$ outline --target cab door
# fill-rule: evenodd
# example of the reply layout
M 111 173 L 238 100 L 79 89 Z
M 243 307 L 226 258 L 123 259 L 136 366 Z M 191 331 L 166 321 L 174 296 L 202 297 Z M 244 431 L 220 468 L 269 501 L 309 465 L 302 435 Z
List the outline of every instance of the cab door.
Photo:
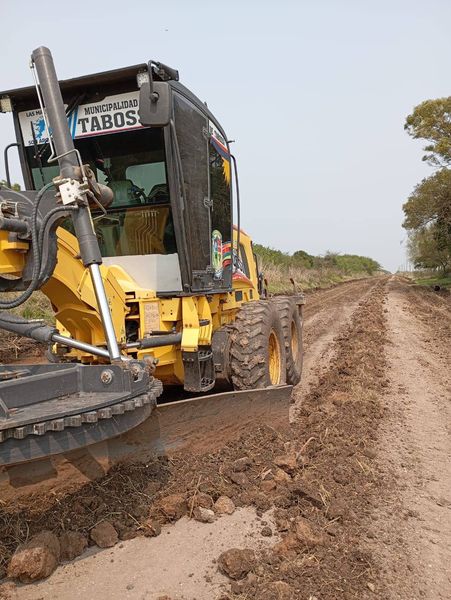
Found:
M 204 110 L 181 93 L 173 89 L 173 111 L 179 158 L 183 182 L 184 214 L 187 242 L 192 272 L 191 285 L 191 292 L 207 291 L 218 292 L 231 288 L 232 274 L 232 220 L 230 174 L 230 158 L 227 142 L 219 127 Z

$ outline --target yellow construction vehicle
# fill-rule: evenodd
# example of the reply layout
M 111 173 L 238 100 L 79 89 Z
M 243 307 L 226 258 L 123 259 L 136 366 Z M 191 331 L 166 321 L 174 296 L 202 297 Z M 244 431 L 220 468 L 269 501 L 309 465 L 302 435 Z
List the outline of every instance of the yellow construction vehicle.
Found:
M 68 451 L 114 437 L 134 427 L 152 415 L 163 386 L 181 385 L 186 392 L 213 394 L 181 402 L 195 420 L 209 402 L 218 413 L 229 411 L 229 419 L 245 422 L 245 406 L 265 405 L 286 412 L 291 386 L 300 381 L 302 364 L 302 295 L 268 298 L 249 235 L 240 230 L 238 175 L 225 132 L 208 107 L 181 84 L 176 70 L 154 61 L 130 67 L 58 82 L 50 51 L 42 47 L 33 52 L 31 63 L 37 86 L 0 92 L 1 110 L 13 114 L 17 141 L 11 145 L 18 148 L 26 191 L 16 192 L 7 187 L 0 189 L 0 291 L 18 293 L 0 301 L 0 310 L 17 307 L 39 288 L 47 295 L 55 312 L 56 326 L 23 319 L 4 310 L 0 312 L 0 327 L 48 344 L 48 364 L 0 366 L 0 464 L 9 465 Z M 180 404 L 168 403 L 165 420 L 179 426 Z M 233 227 L 233 207 L 237 207 L 238 227 Z

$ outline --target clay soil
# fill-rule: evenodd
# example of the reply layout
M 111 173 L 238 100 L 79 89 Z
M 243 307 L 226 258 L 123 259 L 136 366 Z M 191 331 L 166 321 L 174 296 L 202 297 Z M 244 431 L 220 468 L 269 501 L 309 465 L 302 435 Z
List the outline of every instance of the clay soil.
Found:
M 451 383 L 450 378 L 451 296 L 416 287 L 402 278 L 382 278 L 348 283 L 333 289 L 311 293 L 305 311 L 305 369 L 302 383 L 294 390 L 290 429 L 281 433 L 262 423 L 218 452 L 193 456 L 188 453 L 138 464 L 118 465 L 97 480 L 76 485 L 71 490 L 34 486 L 30 493 L 0 501 L 0 577 L 17 545 L 45 528 L 59 535 L 66 530 L 79 531 L 88 539 L 93 526 L 108 520 L 120 535 L 120 570 L 105 558 L 107 550 L 95 554 L 92 548 L 77 562 L 59 567 L 48 580 L 28 586 L 5 583 L 3 594 L 12 598 L 88 598 L 89 583 L 95 578 L 96 590 L 92 597 L 157 599 L 167 594 L 175 600 L 208 598 L 329 600 L 336 599 L 445 599 L 451 597 L 451 528 L 450 417 Z M 226 548 L 251 546 L 257 556 L 249 574 L 238 582 L 217 575 L 218 544 L 204 542 L 209 526 L 211 536 L 226 540 Z M 208 506 L 224 494 L 235 502 L 238 516 L 224 516 L 211 525 L 190 520 L 197 505 Z M 158 580 L 151 567 L 139 573 L 140 591 L 128 582 L 135 571 L 138 556 L 160 552 L 171 566 Z M 191 558 L 190 573 L 184 575 L 179 567 L 187 558 L 176 550 L 187 545 L 195 558 L 202 542 L 203 561 Z M 265 544 L 253 543 L 266 523 L 272 535 Z M 202 572 L 206 560 L 210 568 L 193 594 L 191 580 Z M 175 546 L 159 543 L 166 534 L 172 534 Z M 254 523 L 245 539 L 240 535 L 245 523 Z M 184 527 L 184 545 L 177 546 L 177 532 Z M 156 524 L 163 525 L 163 534 L 153 539 Z

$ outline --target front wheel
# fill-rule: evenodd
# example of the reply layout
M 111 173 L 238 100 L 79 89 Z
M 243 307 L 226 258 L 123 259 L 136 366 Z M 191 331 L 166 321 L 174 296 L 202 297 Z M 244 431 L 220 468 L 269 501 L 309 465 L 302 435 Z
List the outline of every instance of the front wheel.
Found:
M 284 344 L 286 355 L 287 383 L 291 385 L 296 385 L 300 382 L 302 374 L 303 358 L 303 348 L 302 333 L 303 327 L 297 304 L 292 298 L 285 296 L 272 298 L 279 312 L 284 336 Z
M 230 350 L 230 362 L 233 386 L 238 390 L 269 387 L 286 383 L 286 366 L 285 345 L 282 324 L 275 306 L 271 302 L 263 301 L 250 302 L 242 306 L 233 325 Z

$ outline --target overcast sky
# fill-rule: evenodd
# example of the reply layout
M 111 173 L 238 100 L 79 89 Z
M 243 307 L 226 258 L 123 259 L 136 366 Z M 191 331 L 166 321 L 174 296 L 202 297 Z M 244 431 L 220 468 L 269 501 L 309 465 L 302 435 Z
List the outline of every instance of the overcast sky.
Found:
M 248 0 L 220 2 L 194 0 L 69 2 L 0 0 L 0 90 L 33 84 L 28 65 L 31 50 L 43 44 L 52 50 L 60 79 L 157 59 L 179 69 L 182 82 L 206 101 L 227 132 L 238 160 L 242 195 L 242 226 L 257 242 L 290 252 L 300 249 L 323 255 L 327 250 L 371 256 L 393 271 L 405 261 L 401 206 L 417 182 L 432 170 L 421 162 L 421 143 L 412 141 L 403 130 L 405 116 L 422 100 L 451 95 L 451 2 L 447 0 L 355 0 Z M 15 138 L 9 116 L 0 114 L 0 150 Z M 13 179 L 21 181 L 17 160 L 13 168 Z M 1 164 L 0 179 L 5 175 Z

